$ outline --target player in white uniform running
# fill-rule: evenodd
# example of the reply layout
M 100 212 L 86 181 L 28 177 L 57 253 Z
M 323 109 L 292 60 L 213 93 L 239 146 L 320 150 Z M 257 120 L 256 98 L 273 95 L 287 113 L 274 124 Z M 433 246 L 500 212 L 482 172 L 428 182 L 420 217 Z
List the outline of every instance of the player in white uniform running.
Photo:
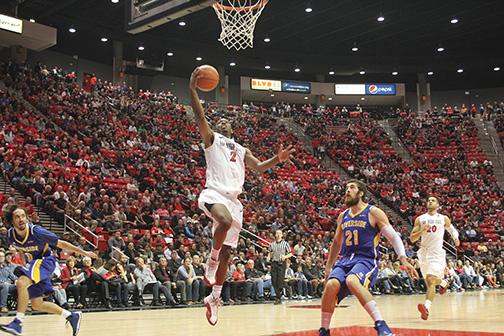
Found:
M 430 196 L 427 201 L 427 206 L 428 212 L 418 217 L 415 221 L 414 227 L 410 235 L 410 241 L 415 242 L 421 238 L 421 247 L 418 251 L 418 255 L 421 271 L 426 283 L 427 289 L 425 303 L 417 306 L 423 320 L 427 320 L 429 315 L 430 308 L 435 295 L 436 286 L 440 285 L 439 293 L 443 295 L 446 291 L 449 285 L 443 278 L 446 265 L 446 253 L 443 247 L 443 241 L 445 230 L 450 234 L 456 246 L 460 245 L 457 231 L 452 224 L 448 217 L 437 212 L 440 205 L 438 197 Z
M 245 165 L 261 173 L 284 161 L 288 161 L 295 150 L 290 144 L 285 150 L 281 144 L 278 150 L 278 154 L 267 160 L 262 162 L 255 157 L 248 148 L 241 146 L 232 139 L 232 130 L 230 121 L 221 118 L 214 127 L 219 131 L 215 133 L 206 121 L 203 108 L 198 95 L 196 83 L 200 75 L 200 69 L 196 68 L 191 75 L 190 84 L 190 89 L 192 104 L 197 124 L 205 146 L 206 170 L 206 184 L 198 199 L 198 205 L 213 221 L 212 233 L 213 239 L 211 254 L 206 263 L 204 280 L 209 286 L 213 286 L 211 294 L 204 299 L 204 303 L 207 309 L 206 315 L 208 322 L 212 325 L 217 324 L 221 292 L 228 266 L 231 248 L 236 248 L 242 226 L 243 212 L 243 207 L 238 198 L 242 190 L 245 177 Z

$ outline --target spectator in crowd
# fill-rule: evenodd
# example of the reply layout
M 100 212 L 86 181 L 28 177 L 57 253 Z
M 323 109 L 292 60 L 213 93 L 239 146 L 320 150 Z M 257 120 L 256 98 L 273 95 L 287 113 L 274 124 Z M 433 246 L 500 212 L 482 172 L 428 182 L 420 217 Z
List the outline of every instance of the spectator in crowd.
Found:
M 169 296 L 167 298 L 168 304 L 172 305 L 176 305 L 177 303 L 172 294 L 172 291 L 180 292 L 181 296 L 182 302 L 186 302 L 187 300 L 185 286 L 185 280 L 178 281 L 172 280 L 172 275 L 171 275 L 168 267 L 168 263 L 165 257 L 160 258 L 158 267 L 155 268 L 154 274 L 159 283 L 163 286 L 167 288 L 167 292 Z
M 76 263 L 76 259 L 73 257 L 69 257 L 66 261 L 66 267 L 62 269 L 61 274 L 62 286 L 65 290 L 67 294 L 67 298 L 71 296 L 74 298 L 76 305 L 78 309 L 83 308 L 87 308 L 87 286 L 85 282 L 85 278 L 84 274 L 80 272 L 80 270 L 75 267 Z
M 160 302 L 159 292 L 161 291 L 164 295 L 168 305 L 169 301 L 170 294 L 168 294 L 169 290 L 164 286 L 160 286 L 160 284 L 154 275 L 151 269 L 145 263 L 143 259 L 139 257 L 135 261 L 137 266 L 134 272 L 135 276 L 140 299 L 143 304 L 143 293 L 147 290 L 151 291 L 153 295 L 152 306 L 160 306 L 164 305 Z
M 6 261 L 5 252 L 0 249 L 0 313 L 8 313 L 7 302 L 8 296 L 11 295 L 15 296 L 17 292 L 15 282 L 17 280 L 17 276 L 14 275 L 14 270 L 15 266 L 11 264 Z
M 270 279 L 265 280 L 264 274 L 255 268 L 254 260 L 250 259 L 247 262 L 247 266 L 245 272 L 245 277 L 247 281 L 253 283 L 253 292 L 252 296 L 259 301 L 264 301 L 264 289 L 270 289 L 270 297 L 276 297 L 275 292 Z
M 190 257 L 186 257 L 183 264 L 179 268 L 176 273 L 176 280 L 185 282 L 186 293 L 187 303 L 189 304 L 196 303 L 200 301 L 199 293 L 200 293 L 200 279 L 195 275 L 194 270 L 192 264 L 192 260 Z
M 232 292 L 231 296 L 233 300 L 238 301 L 251 302 L 250 295 L 252 291 L 253 283 L 246 281 L 244 265 L 241 263 L 236 264 L 236 270 L 232 273 L 231 292 Z

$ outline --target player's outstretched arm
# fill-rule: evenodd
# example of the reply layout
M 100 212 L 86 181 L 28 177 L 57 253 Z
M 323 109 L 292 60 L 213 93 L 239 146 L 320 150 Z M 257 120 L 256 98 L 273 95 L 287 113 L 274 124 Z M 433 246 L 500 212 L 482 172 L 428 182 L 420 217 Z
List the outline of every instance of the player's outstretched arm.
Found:
M 388 218 L 384 211 L 376 207 L 373 207 L 370 212 L 376 225 L 379 229 L 381 234 L 386 237 L 393 247 L 402 265 L 406 267 L 406 271 L 414 278 L 418 278 L 418 274 L 415 268 L 408 262 L 405 251 L 405 248 L 400 236 L 394 229 L 390 223 Z
M 343 212 L 339 214 L 337 221 L 337 226 L 334 238 L 329 251 L 328 259 L 326 263 L 325 270 L 325 276 L 326 282 L 329 275 L 339 253 L 341 249 L 343 238 L 341 227 L 341 223 L 343 218 Z
M 457 247 L 460 245 L 459 236 L 458 232 L 452 224 L 450 219 L 446 216 L 444 216 L 445 228 L 452 238 L 454 242 Z
M 91 252 L 85 251 L 70 243 L 66 241 L 59 239 L 56 246 L 61 249 L 67 250 L 80 255 L 85 256 L 96 259 L 97 257 L 95 253 Z
M 261 162 L 260 160 L 256 158 L 248 148 L 246 149 L 245 162 L 248 166 L 257 171 L 261 173 L 269 169 L 282 162 L 290 160 L 290 155 L 296 151 L 291 144 L 285 150 L 281 144 L 276 155 L 269 159 Z
M 195 116 L 196 121 L 205 146 L 207 148 L 211 146 L 213 142 L 214 138 L 214 134 L 205 118 L 203 106 L 201 104 L 197 91 L 196 83 L 200 75 L 200 70 L 198 66 L 191 75 L 189 88 L 191 96 L 191 103 Z

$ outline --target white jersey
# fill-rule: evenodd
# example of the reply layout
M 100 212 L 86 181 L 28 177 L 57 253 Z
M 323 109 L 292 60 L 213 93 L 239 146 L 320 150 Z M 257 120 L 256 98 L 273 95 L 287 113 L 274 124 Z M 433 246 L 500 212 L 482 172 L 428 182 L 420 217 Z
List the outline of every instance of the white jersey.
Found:
M 205 187 L 216 191 L 229 197 L 237 197 L 242 191 L 245 178 L 245 157 L 246 149 L 232 139 L 228 138 L 221 134 L 214 132 L 214 140 L 212 145 L 205 149 L 205 155 L 207 167 L 206 170 L 206 183 Z
M 422 233 L 421 240 L 421 249 L 430 254 L 443 253 L 443 242 L 445 230 L 445 220 L 444 215 L 437 213 L 435 215 L 431 215 L 427 213 L 425 213 L 418 218 L 422 227 L 426 225 L 430 225 L 431 226 L 429 230 Z

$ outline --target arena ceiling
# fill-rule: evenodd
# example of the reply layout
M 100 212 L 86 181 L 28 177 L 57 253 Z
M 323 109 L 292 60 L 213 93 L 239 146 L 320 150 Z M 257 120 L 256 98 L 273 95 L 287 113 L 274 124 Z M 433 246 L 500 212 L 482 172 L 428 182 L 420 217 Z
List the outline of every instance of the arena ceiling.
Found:
M 239 52 L 229 51 L 217 41 L 221 27 L 212 8 L 208 8 L 183 18 L 187 24 L 183 27 L 175 21 L 136 35 L 125 32 L 125 0 L 114 3 L 109 0 L 21 0 L 18 16 L 58 28 L 58 43 L 54 50 L 109 64 L 113 61 L 113 40 L 124 41 L 126 59 L 134 61 L 139 54 L 165 60 L 165 73 L 186 77 L 197 64 L 205 63 L 225 66 L 233 81 L 241 75 L 304 80 L 315 80 L 318 74 L 324 75 L 326 81 L 343 82 L 405 82 L 413 90 L 418 73 L 435 72 L 428 77 L 434 89 L 450 89 L 504 86 L 504 30 L 501 25 L 504 14 L 504 0 L 425 0 L 421 1 L 403 0 L 311 0 L 312 13 L 304 12 L 309 2 L 302 0 L 270 0 L 256 26 L 254 48 Z M 381 12 L 384 17 L 383 23 L 376 21 Z M 354 44 L 360 49 L 356 53 L 351 50 Z M 272 40 L 268 43 L 262 41 L 266 35 Z M 99 41 L 102 36 L 108 37 L 108 42 Z M 69 27 L 76 28 L 75 34 L 68 31 Z M 204 57 L 200 63 L 194 59 L 198 56 Z M 167 57 L 166 52 L 173 52 L 175 56 Z M 297 66 L 302 70 L 297 73 L 293 71 Z M 146 48 L 142 51 L 137 50 L 140 45 Z M 237 66 L 231 67 L 229 62 L 235 62 Z M 501 71 L 494 71 L 494 67 L 501 67 Z M 450 23 L 454 17 L 459 23 Z M 272 69 L 264 70 L 267 63 Z M 445 48 L 441 53 L 439 47 Z

